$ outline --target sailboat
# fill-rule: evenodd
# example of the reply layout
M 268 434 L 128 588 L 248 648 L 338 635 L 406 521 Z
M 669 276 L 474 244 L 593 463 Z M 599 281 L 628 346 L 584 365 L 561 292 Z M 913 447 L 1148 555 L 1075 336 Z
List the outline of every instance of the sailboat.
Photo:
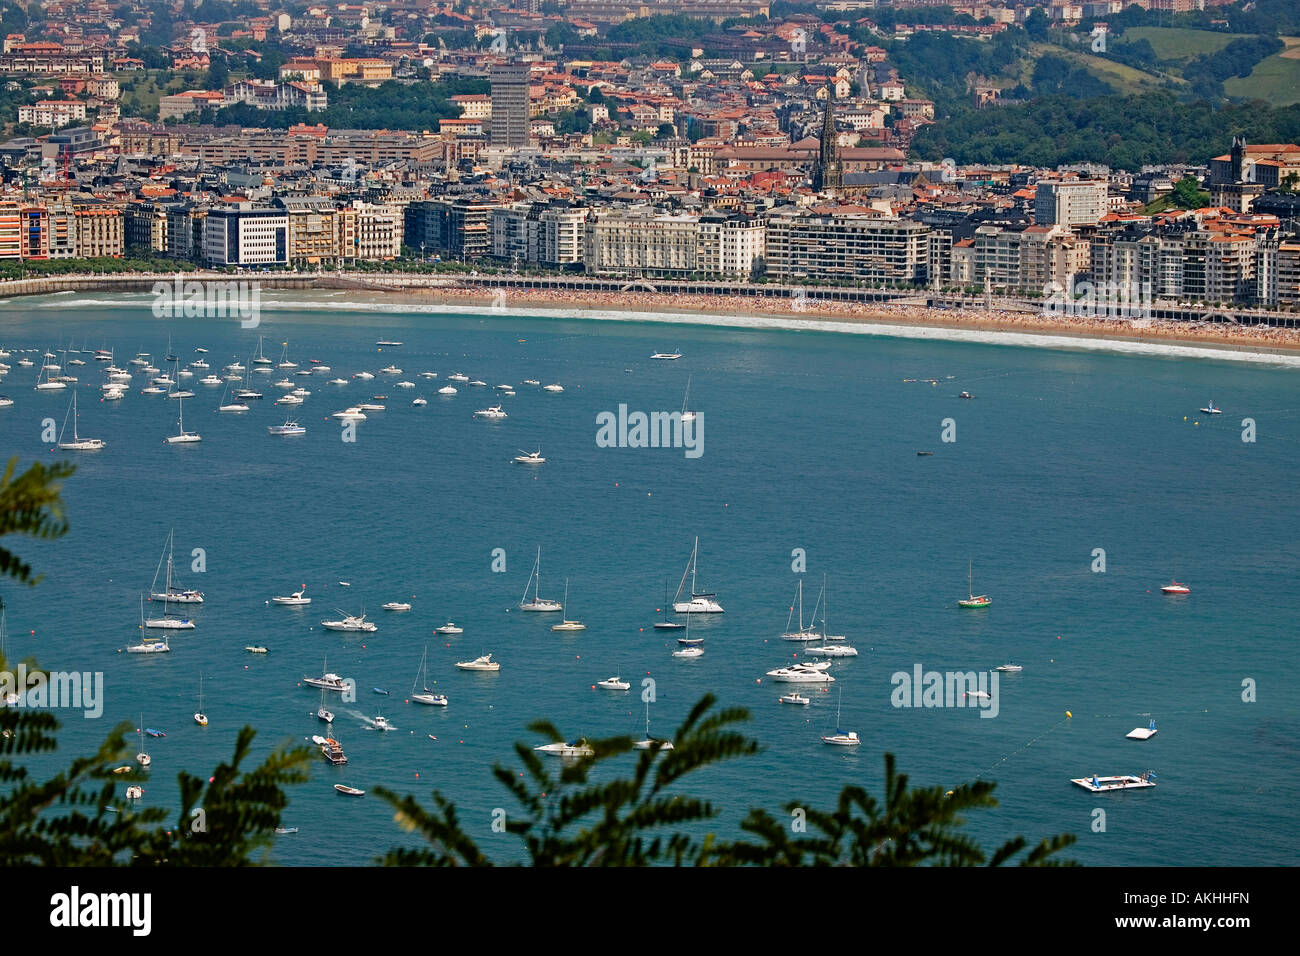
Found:
M 239 401 L 226 401 L 231 387 L 231 383 L 228 379 L 218 410 L 219 412 L 228 413 L 246 412 L 249 411 L 249 406 Z M 236 375 L 235 380 L 240 380 Z
M 539 546 L 536 560 L 519 605 L 520 610 L 534 612 L 558 612 L 563 610 L 563 605 L 554 601 L 540 599 L 539 595 L 540 581 L 540 546 Z M 527 600 L 528 586 L 533 584 L 534 580 L 538 582 L 534 589 L 534 597 L 532 601 Z
M 142 635 L 140 644 L 127 646 L 126 651 L 130 653 L 160 653 L 169 652 L 170 648 L 166 638 L 162 641 L 152 641 L 144 638 L 143 633 L 146 626 L 144 612 L 144 598 L 142 593 L 140 600 L 141 623 L 140 627 Z
M 861 741 L 856 732 L 850 731 L 846 732 L 840 729 L 840 706 L 842 702 L 842 686 L 840 692 L 840 699 L 837 710 L 836 732 L 832 735 L 822 735 L 823 742 L 829 745 L 850 746 L 860 745 Z
M 696 412 L 688 410 L 689 391 L 691 379 L 691 376 L 688 376 L 688 381 L 685 392 L 681 414 L 681 420 L 684 422 L 696 420 Z
M 163 553 L 166 559 L 165 591 L 160 592 L 156 590 L 159 575 L 162 573 L 163 561 L 161 557 L 150 592 L 150 600 L 161 600 L 167 603 L 201 604 L 204 600 L 202 592 L 192 589 L 182 588 L 173 584 L 174 528 L 169 533 L 168 541 Z
M 59 371 L 59 367 L 46 364 L 43 365 L 39 372 L 35 389 L 49 391 L 66 389 L 66 384 L 62 381 L 56 381 L 51 375 L 51 371 Z M 43 375 L 45 379 L 44 383 L 41 380 Z
M 145 750 L 143 742 L 144 730 L 143 718 L 141 714 L 140 721 L 140 725 L 138 729 L 139 735 L 139 751 L 135 759 L 143 767 L 148 767 L 151 763 L 151 758 Z
M 646 738 L 633 744 L 634 749 L 641 750 L 657 749 L 662 750 L 673 750 L 673 743 L 669 740 L 660 740 L 653 738 L 649 735 L 649 699 L 646 700 L 645 728 Z
M 173 436 L 166 436 L 165 442 L 171 444 L 195 443 L 201 441 L 201 436 L 195 432 L 185 432 L 183 424 L 183 404 L 184 398 L 178 399 L 179 413 L 178 425 L 179 429 L 178 434 Z
M 64 450 L 99 450 L 107 446 L 104 441 L 96 438 L 80 439 L 77 430 L 76 393 L 74 389 L 72 401 L 57 443 L 58 448 Z M 63 434 L 66 430 L 68 415 L 71 416 L 74 428 L 73 440 L 68 442 L 63 441 Z
M 816 618 L 816 605 L 813 614 L 813 620 L 806 627 L 803 622 L 802 609 L 802 577 L 798 580 L 796 602 L 792 603 L 787 622 L 787 631 L 781 634 L 782 639 L 793 641 L 812 641 L 821 639 L 824 635 L 817 631 L 814 625 Z M 799 619 L 799 630 L 788 630 L 794 615 L 797 604 Z M 821 599 L 819 595 L 818 605 Z
M 200 681 L 199 698 L 199 704 L 198 711 L 193 715 L 195 722 L 201 726 L 208 726 L 208 719 L 203 711 L 202 700 L 202 691 L 203 677 L 201 673 Z
M 287 342 L 284 341 L 281 359 L 277 367 L 281 369 L 295 369 L 298 367 L 297 363 L 290 362 L 287 358 Z
M 327 723 L 333 723 L 334 715 L 325 708 L 325 689 L 321 690 L 321 702 L 316 715 L 319 719 Z
M 581 631 L 586 629 L 586 625 L 579 621 L 571 621 L 566 618 L 562 623 L 555 625 L 550 629 L 553 631 Z M 567 607 L 568 580 L 566 577 L 565 592 L 565 598 L 563 607 Z
M 445 695 L 431 693 L 427 687 L 427 644 L 421 659 L 420 668 L 413 683 L 410 700 L 417 703 L 438 706 L 448 706 L 448 700 Z M 423 689 L 421 693 L 416 692 L 417 685 Z
M 822 638 L 825 643 L 819 646 L 809 646 L 804 649 L 808 653 L 828 657 L 858 657 L 858 649 L 846 643 L 835 643 L 845 641 L 844 635 L 831 635 L 828 630 L 826 620 L 828 601 L 826 594 L 826 578 L 824 573 L 822 593 L 819 599 L 822 609 Z
M 665 594 L 664 607 L 665 619 L 659 622 L 655 622 L 653 626 L 655 629 L 668 630 L 676 630 L 684 628 L 687 625 L 668 620 L 667 617 L 669 604 L 668 597 L 668 585 L 666 580 L 665 585 Z
M 698 537 L 696 537 L 693 549 L 675 598 L 673 607 L 676 613 L 723 613 L 724 610 L 717 601 L 715 593 L 700 593 L 695 590 L 698 553 Z M 688 574 L 691 581 L 691 596 L 689 601 L 680 601 Z
M 966 608 L 984 608 L 991 605 L 991 600 L 987 595 L 973 596 L 973 560 L 971 560 L 968 567 L 968 599 L 958 601 L 959 607 Z
M 271 359 L 265 357 L 263 353 L 263 337 L 259 336 L 258 346 L 256 355 L 251 360 L 250 365 L 259 366 L 270 366 L 273 364 Z

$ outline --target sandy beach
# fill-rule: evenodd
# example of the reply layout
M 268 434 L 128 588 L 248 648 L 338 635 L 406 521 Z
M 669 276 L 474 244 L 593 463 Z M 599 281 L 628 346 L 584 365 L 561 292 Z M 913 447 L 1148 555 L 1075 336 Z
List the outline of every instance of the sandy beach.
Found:
M 940 309 L 909 305 L 870 304 L 824 301 L 811 297 L 797 310 L 789 299 L 629 292 L 598 292 L 563 290 L 505 290 L 499 295 L 479 289 L 442 288 L 432 289 L 379 290 L 384 301 L 519 310 L 533 308 L 713 316 L 754 315 L 793 320 L 924 327 L 1115 340 L 1149 344 L 1186 345 L 1208 348 L 1300 354 L 1300 329 L 1265 328 L 1214 323 L 1192 323 L 1155 320 L 1128 320 L 977 309 Z

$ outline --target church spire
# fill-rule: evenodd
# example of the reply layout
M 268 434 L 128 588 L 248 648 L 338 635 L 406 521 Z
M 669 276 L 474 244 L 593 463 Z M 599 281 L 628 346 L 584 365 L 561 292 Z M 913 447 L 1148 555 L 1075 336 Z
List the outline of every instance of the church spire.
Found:
M 842 188 L 842 172 L 837 143 L 834 115 L 834 76 L 827 79 L 826 94 L 826 107 L 824 113 L 818 158 L 813 169 L 812 186 L 819 192 L 830 192 Z

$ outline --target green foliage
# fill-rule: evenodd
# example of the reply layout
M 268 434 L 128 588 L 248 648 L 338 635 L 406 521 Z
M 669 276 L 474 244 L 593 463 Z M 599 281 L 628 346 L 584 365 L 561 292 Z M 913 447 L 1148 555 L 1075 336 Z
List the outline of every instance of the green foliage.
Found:
M 844 787 L 833 813 L 807 809 L 795 801 L 785 807 L 789 814 L 803 814 L 816 835 L 794 838 L 789 820 L 781 820 L 760 809 L 752 810 L 742 826 L 761 842 L 740 842 L 730 848 L 731 862 L 784 866 L 873 866 L 890 867 L 934 864 L 947 866 L 998 865 L 1008 862 L 1028 845 L 1019 835 L 1005 843 L 990 856 L 960 831 L 966 810 L 996 807 L 993 782 L 979 781 L 945 792 L 942 787 L 908 790 L 908 776 L 896 772 L 894 755 L 885 753 L 884 804 L 857 786 Z M 1050 857 L 1076 841 L 1071 834 L 1043 840 L 1021 860 L 1021 865 L 1061 865 Z
M 1185 209 L 1195 209 L 1209 206 L 1211 196 L 1208 192 L 1200 189 L 1200 184 L 1194 176 L 1187 176 L 1175 183 L 1174 189 L 1169 198 L 1172 205 Z
M 989 856 L 961 831 L 964 811 L 996 806 L 991 781 L 975 782 L 946 793 L 939 787 L 909 791 L 906 776 L 895 773 L 893 755 L 886 754 L 885 802 L 883 806 L 858 786 L 845 787 L 833 812 L 821 812 L 792 801 L 789 812 L 803 811 L 818 835 L 791 839 L 789 824 L 760 809 L 751 810 L 741 827 L 757 839 L 726 843 L 711 835 L 690 835 L 719 812 L 708 802 L 681 794 L 679 785 L 690 773 L 719 762 L 756 753 L 759 745 L 732 729 L 749 715 L 740 708 L 709 713 L 716 700 L 708 694 L 698 702 L 673 737 L 673 749 L 641 751 L 630 776 L 617 776 L 603 783 L 590 783 L 591 771 L 601 763 L 633 751 L 630 737 L 588 741 L 594 755 L 562 762 L 558 776 L 547 769 L 546 759 L 521 742 L 514 747 L 524 773 L 497 766 L 493 772 L 522 812 L 504 820 L 502 830 L 520 837 L 528 859 L 521 861 L 536 866 L 683 865 L 716 866 L 755 865 L 805 866 L 810 865 L 904 866 L 917 865 L 1000 865 L 1014 859 L 1028 845 L 1022 836 L 1007 841 Z M 490 866 L 494 863 L 462 825 L 453 804 L 435 790 L 431 812 L 412 798 L 381 788 L 376 792 L 395 809 L 398 824 L 428 841 L 428 848 L 391 850 L 381 861 L 389 865 Z M 1062 835 L 1044 840 L 1023 857 L 1022 866 L 1055 863 L 1050 857 L 1074 842 L 1074 836 Z M 529 726 L 549 741 L 568 739 L 546 721 Z
M 15 479 L 18 458 L 10 459 L 0 481 L 0 535 L 19 534 L 46 540 L 58 538 L 67 533 L 68 526 L 61 498 L 61 482 L 75 473 L 75 466 L 65 461 L 46 465 L 37 461 Z M 5 547 L 0 547 L 0 576 L 8 576 L 34 586 L 41 578 L 33 575 L 31 566 Z
M 1034 68 L 1031 81 L 1034 92 L 1040 95 L 1068 93 L 1074 96 L 1101 96 L 1115 92 L 1109 85 L 1093 76 L 1085 69 L 1073 66 L 1069 60 L 1053 55 L 1044 55 L 1038 61 Z
M 1134 171 L 1144 164 L 1180 162 L 1204 163 L 1225 151 L 1232 135 L 1244 135 L 1248 142 L 1295 142 L 1300 136 L 1300 105 L 1274 108 L 1262 103 L 1228 104 L 1217 108 L 1206 102 L 1187 104 L 1168 91 L 1154 91 L 1138 95 L 1078 99 L 1067 95 L 1043 96 L 1023 105 L 976 110 L 967 106 L 954 106 L 947 120 L 922 129 L 911 146 L 920 157 L 937 160 L 949 155 L 959 163 L 1022 163 L 1050 167 L 1072 162 L 1091 161 Z
M 303 109 L 268 111 L 241 104 L 214 111 L 203 110 L 202 121 L 251 127 L 285 129 L 296 123 L 322 123 L 333 129 L 351 129 L 438 130 L 439 119 L 459 117 L 461 110 L 449 98 L 455 95 L 490 92 L 488 81 L 475 78 L 455 78 L 436 83 L 422 82 L 407 84 L 389 81 L 374 88 L 352 83 L 336 88 L 327 85 L 329 104 L 326 110 L 309 112 Z

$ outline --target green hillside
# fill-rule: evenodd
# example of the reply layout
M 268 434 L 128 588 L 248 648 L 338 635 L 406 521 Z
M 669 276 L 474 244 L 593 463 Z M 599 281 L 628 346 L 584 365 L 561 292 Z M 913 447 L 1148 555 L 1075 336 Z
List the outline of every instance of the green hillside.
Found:
M 1300 37 L 1283 37 L 1288 49 L 1280 53 L 1262 60 L 1247 78 L 1230 78 L 1224 82 L 1224 90 L 1228 96 L 1255 99 L 1263 99 L 1275 105 L 1288 105 L 1300 102 Z

